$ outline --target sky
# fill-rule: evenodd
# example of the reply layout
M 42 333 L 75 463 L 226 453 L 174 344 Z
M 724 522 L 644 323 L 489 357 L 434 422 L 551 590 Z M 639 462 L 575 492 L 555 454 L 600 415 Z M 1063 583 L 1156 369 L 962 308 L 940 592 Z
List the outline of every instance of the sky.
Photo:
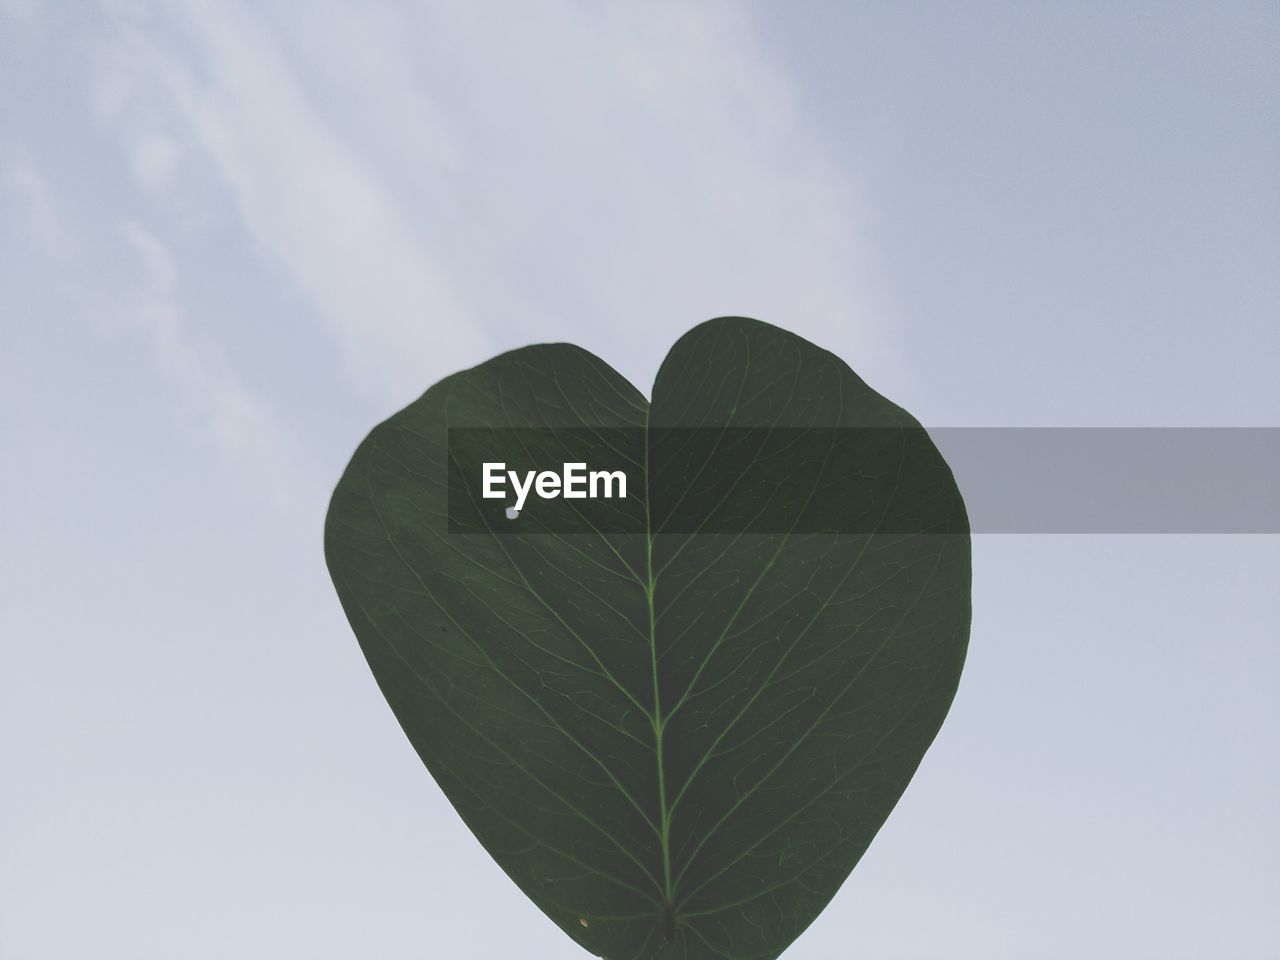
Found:
M 568 340 L 592 350 L 646 391 L 669 344 L 701 319 L 738 313 L 780 324 L 831 350 L 928 426 L 1280 426 L 1280 178 L 1280 7 L 1270 3 L 917 4 L 314 2 L 0 2 L 0 590 L 0 958 L 571 958 L 579 951 L 521 895 L 473 839 L 417 760 L 373 682 L 328 581 L 320 546 L 326 497 L 363 434 L 443 376 L 525 343 Z M 785 955 L 790 960 L 1235 959 L 1280 955 L 1280 769 L 1279 537 L 1272 535 L 977 535 L 974 541 L 974 617 L 969 658 L 952 713 L 906 795 L 835 900 Z

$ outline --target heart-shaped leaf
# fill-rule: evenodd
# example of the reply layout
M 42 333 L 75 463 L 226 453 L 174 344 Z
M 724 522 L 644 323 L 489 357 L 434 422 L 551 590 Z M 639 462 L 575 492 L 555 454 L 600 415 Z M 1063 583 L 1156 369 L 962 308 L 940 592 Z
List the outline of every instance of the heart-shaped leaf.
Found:
M 335 490 L 325 526 L 326 557 L 338 594 L 377 681 L 418 754 L 463 819 L 510 878 L 578 944 L 610 960 L 771 960 L 818 915 L 848 875 L 904 790 L 949 709 L 963 663 L 970 620 L 969 537 L 963 504 L 947 466 L 912 417 L 868 387 L 838 357 L 776 327 L 740 317 L 702 323 L 677 342 L 660 368 L 651 402 L 600 359 L 570 344 L 538 345 L 514 351 L 446 379 L 369 433 Z M 558 469 L 562 464 L 527 462 L 557 449 L 524 440 L 573 433 L 595 453 L 623 463 L 632 486 L 619 501 L 557 501 L 583 524 L 571 530 L 536 520 L 552 501 L 527 503 L 519 521 L 508 521 L 504 502 L 451 497 L 450 430 L 494 431 L 522 467 Z M 824 530 L 817 515 L 841 514 L 840 527 Z

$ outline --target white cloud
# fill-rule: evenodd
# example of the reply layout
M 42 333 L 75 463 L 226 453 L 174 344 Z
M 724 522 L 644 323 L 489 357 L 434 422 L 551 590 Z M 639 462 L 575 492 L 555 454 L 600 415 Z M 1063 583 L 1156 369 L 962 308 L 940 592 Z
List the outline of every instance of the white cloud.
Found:
M 882 347 L 871 264 L 860 233 L 863 221 L 853 177 L 838 168 L 800 116 L 794 90 L 739 7 L 718 3 L 583 6 L 565 2 L 512 6 L 499 21 L 477 4 L 437 3 L 411 20 L 421 78 L 452 118 L 466 163 L 465 176 L 445 180 L 440 187 L 464 195 L 468 216 L 457 224 L 455 273 L 481 291 L 486 270 L 509 281 L 483 294 L 493 315 L 531 315 L 527 333 L 583 338 L 633 375 L 642 388 L 672 339 L 698 319 L 739 312 L 780 323 L 856 358 Z
M 131 167 L 136 180 L 148 193 L 158 194 L 164 191 L 172 176 L 180 155 L 180 149 L 173 139 L 162 134 L 152 133 L 139 136 L 134 143 L 131 152 Z
M 405 399 L 423 389 L 423 369 L 443 372 L 484 358 L 488 341 L 434 268 L 435 258 L 388 190 L 350 147 L 333 135 L 279 53 L 271 36 L 248 12 L 226 5 L 209 7 L 187 6 L 200 60 L 191 65 L 146 33 L 129 30 L 125 44 L 151 69 L 149 94 L 170 95 L 229 187 L 246 229 L 268 260 L 284 268 L 291 281 L 308 296 L 342 348 L 356 377 Z
M 297 499 L 306 492 L 291 455 L 292 444 L 286 431 L 226 363 L 216 344 L 201 340 L 186 321 L 179 295 L 180 274 L 171 250 L 154 233 L 132 219 L 121 223 L 118 234 L 133 253 L 139 273 L 130 295 L 116 307 L 121 323 L 146 339 L 160 374 L 177 390 L 182 404 L 224 455 L 253 464 L 279 499 Z
M 33 247 L 44 255 L 56 261 L 66 263 L 76 258 L 80 244 L 78 232 L 55 195 L 43 173 L 25 157 L 20 156 L 9 161 L 3 169 L 3 183 L 18 199 L 24 211 L 28 233 Z
M 565 2 L 507 6 L 499 18 L 485 5 L 441 2 L 418 6 L 371 2 L 356 7 L 316 0 L 301 17 L 293 4 L 157 4 L 158 19 L 125 21 L 133 38 L 126 62 L 144 65 L 148 95 L 171 100 L 219 171 L 257 248 L 310 298 L 359 379 L 406 400 L 438 376 L 529 340 L 574 339 L 604 355 L 644 386 L 673 338 L 696 321 L 724 313 L 746 313 L 786 325 L 862 363 L 885 348 L 855 187 L 799 118 L 793 92 L 740 12 L 723 4 L 582 7 Z

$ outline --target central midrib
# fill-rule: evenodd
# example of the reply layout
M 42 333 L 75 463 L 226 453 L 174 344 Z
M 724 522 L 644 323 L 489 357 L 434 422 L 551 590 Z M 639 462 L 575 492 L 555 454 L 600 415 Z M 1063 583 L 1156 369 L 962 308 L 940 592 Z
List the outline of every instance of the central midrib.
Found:
M 655 584 L 653 570 L 653 534 L 650 509 L 649 470 L 649 408 L 645 415 L 643 468 L 644 474 L 645 529 L 646 543 L 646 582 L 645 586 L 649 623 L 648 630 L 651 660 L 654 705 L 653 718 L 660 818 L 659 833 L 663 865 L 664 903 L 664 933 L 669 941 L 673 938 L 674 917 L 672 913 L 674 900 L 669 839 L 670 812 L 667 804 L 663 744 L 666 718 L 662 714 L 656 640 L 656 621 L 654 601 Z

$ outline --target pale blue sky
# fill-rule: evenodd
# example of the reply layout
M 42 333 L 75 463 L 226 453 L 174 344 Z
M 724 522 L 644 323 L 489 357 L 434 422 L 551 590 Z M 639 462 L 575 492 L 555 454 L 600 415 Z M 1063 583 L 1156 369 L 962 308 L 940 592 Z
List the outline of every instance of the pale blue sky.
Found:
M 325 498 L 363 432 L 445 374 L 526 342 L 571 339 L 596 352 L 645 389 L 676 335 L 707 317 L 740 312 L 783 325 L 839 353 L 868 381 L 930 425 L 1280 425 L 1280 178 L 1280 8 L 1273 4 L 846 4 L 294 3 L 0 2 L 0 431 L 6 452 L 0 498 L 0 959 L 575 957 L 578 950 L 524 899 L 468 834 L 416 759 L 375 687 L 328 583 L 319 545 Z M 1280 954 L 1280 772 L 1278 536 L 978 536 L 971 655 L 952 715 L 900 806 L 831 906 L 785 956 L 799 960 L 1255 959 Z

